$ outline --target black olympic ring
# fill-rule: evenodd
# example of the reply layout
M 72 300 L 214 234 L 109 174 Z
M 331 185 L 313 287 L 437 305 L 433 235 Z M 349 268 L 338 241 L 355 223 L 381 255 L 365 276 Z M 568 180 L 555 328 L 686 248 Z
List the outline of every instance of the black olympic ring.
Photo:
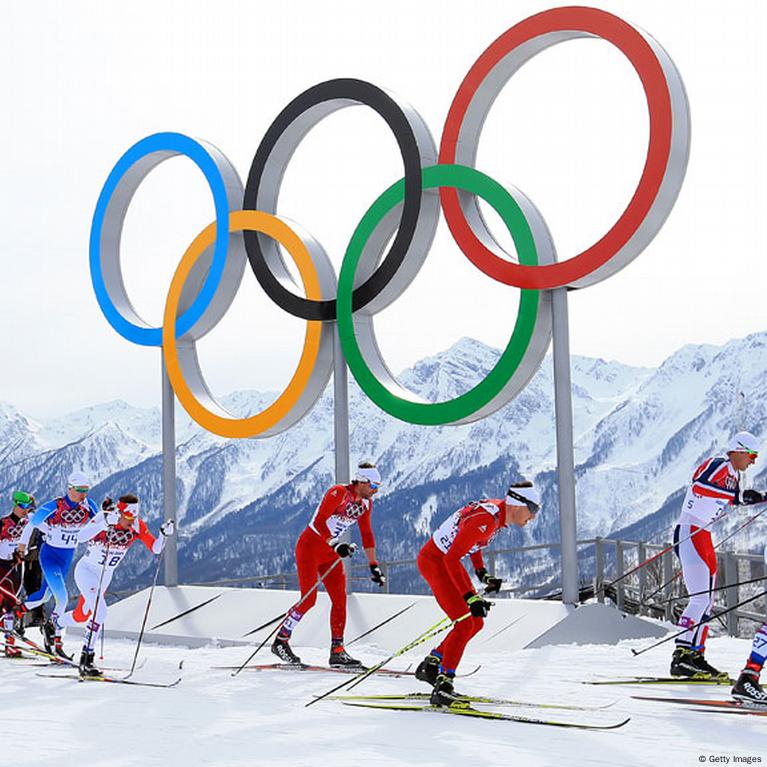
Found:
M 421 168 L 434 162 L 425 154 L 431 150 L 427 142 L 421 147 L 413 127 L 413 116 L 421 124 L 431 141 L 429 131 L 414 111 L 408 115 L 392 96 L 379 87 L 360 79 L 342 78 L 323 82 L 306 90 L 290 102 L 274 120 L 264 136 L 254 156 L 244 193 L 243 209 L 275 213 L 283 173 L 297 145 L 316 123 L 338 109 L 356 104 L 368 106 L 382 116 L 394 135 L 403 160 L 405 189 L 404 202 L 399 227 L 389 250 L 375 270 L 353 293 L 353 307 L 355 311 L 367 305 L 381 293 L 401 266 L 414 239 L 421 212 L 422 181 Z M 336 300 L 310 300 L 294 294 L 285 286 L 293 283 L 282 262 L 277 245 L 272 239 L 251 231 L 244 231 L 244 240 L 248 259 L 255 276 L 265 292 L 276 305 L 302 320 L 336 320 Z M 273 270 L 281 267 L 284 275 L 276 276 Z

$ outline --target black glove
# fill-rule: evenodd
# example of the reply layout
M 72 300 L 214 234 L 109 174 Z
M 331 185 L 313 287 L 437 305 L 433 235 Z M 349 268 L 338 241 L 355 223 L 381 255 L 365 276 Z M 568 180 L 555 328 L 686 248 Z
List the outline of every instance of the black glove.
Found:
M 101 504 L 101 509 L 104 511 L 109 511 L 114 509 L 114 503 L 112 499 L 108 497 L 105 497 Z
M 479 568 L 474 571 L 477 577 L 481 583 L 485 584 L 484 593 L 488 594 L 491 593 L 499 593 L 503 581 L 499 578 L 490 575 L 485 568 Z
M 386 582 L 386 578 L 377 563 L 373 564 L 370 564 L 371 580 L 380 587 L 383 587 Z
M 355 543 L 338 542 L 336 543 L 331 543 L 330 545 L 341 558 L 352 557 L 357 547 Z
M 747 489 L 742 492 L 742 503 L 745 505 L 749 505 L 759 503 L 765 501 L 765 494 L 755 490 L 751 489 Z
M 468 605 L 471 613 L 472 617 L 485 618 L 488 614 L 492 603 L 484 599 L 480 596 L 472 592 L 469 592 L 463 596 Z
M 15 567 L 20 564 L 25 560 L 25 555 L 21 554 L 16 548 L 13 553 L 12 560 Z

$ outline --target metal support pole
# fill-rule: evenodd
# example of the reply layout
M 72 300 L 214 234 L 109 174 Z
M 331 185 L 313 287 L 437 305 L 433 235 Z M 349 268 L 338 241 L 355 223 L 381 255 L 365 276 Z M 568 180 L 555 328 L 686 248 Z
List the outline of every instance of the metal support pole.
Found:
M 663 592 L 663 599 L 670 600 L 673 595 L 674 588 L 673 575 L 673 552 L 669 551 L 662 557 L 663 565 L 663 583 L 668 584 Z M 665 619 L 669 621 L 673 621 L 673 612 L 675 603 L 671 601 L 667 601 L 665 611 Z
M 334 431 L 335 471 L 335 482 L 341 484 L 347 484 L 350 480 L 349 410 L 348 401 L 348 372 L 341 344 L 337 325 L 334 323 L 333 351 Z M 352 592 L 352 575 L 350 558 L 346 558 L 343 562 L 348 594 Z M 344 538 L 350 538 L 350 532 L 346 532 Z
M 175 453 L 175 422 L 174 418 L 175 396 L 167 372 L 164 360 L 161 354 L 162 399 L 162 442 L 163 464 L 162 489 L 163 503 L 163 516 L 165 520 L 176 519 L 176 476 Z M 176 532 L 166 540 L 164 559 L 164 582 L 166 586 L 178 586 L 177 540 L 178 526 Z
M 640 606 L 639 610 L 639 614 L 647 614 L 647 608 L 642 605 L 642 601 L 646 590 L 646 584 L 647 580 L 646 573 L 646 568 L 642 567 L 638 572 L 638 601 Z M 638 563 L 645 562 L 647 558 L 647 553 L 645 541 L 640 541 L 637 548 L 638 554 Z
M 560 533 L 562 580 L 562 599 L 565 604 L 577 605 L 578 599 L 578 571 L 576 541 L 576 517 L 572 407 L 567 296 L 567 288 L 562 287 L 551 291 L 552 297 L 553 370 L 554 376 L 557 451 L 557 469 L 560 515 Z
M 595 540 L 595 565 L 594 588 L 594 592 L 599 603 L 604 603 L 605 599 L 603 590 L 605 557 L 604 552 L 604 542 L 602 537 L 597 536 Z
M 625 569 L 624 566 L 624 546 L 622 541 L 617 540 L 615 545 L 616 547 L 616 580 L 620 581 L 616 585 L 616 606 L 621 610 L 623 609 L 625 593 L 624 588 L 625 582 L 622 578 Z

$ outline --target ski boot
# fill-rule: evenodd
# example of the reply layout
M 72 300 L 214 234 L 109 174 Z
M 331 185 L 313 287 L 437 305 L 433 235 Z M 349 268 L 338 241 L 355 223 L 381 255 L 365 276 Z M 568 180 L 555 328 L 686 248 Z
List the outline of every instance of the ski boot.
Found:
M 417 667 L 415 671 L 415 678 L 420 681 L 426 682 L 433 687 L 439 673 L 440 658 L 433 654 L 429 654 L 424 659 Z
M 365 668 L 360 661 L 350 656 L 342 645 L 336 645 L 331 648 L 328 664 L 332 667 L 338 667 L 359 669 L 364 670 Z
M 94 666 L 94 651 L 84 647 L 82 650 L 79 663 L 79 673 L 81 677 L 98 677 L 102 676 L 101 671 Z
M 40 630 L 43 635 L 43 641 L 45 650 L 50 654 L 54 654 L 54 644 L 56 637 L 56 628 L 52 619 L 49 618 L 41 625 Z
M 450 674 L 439 673 L 435 681 L 430 699 L 430 705 L 437 707 L 450 707 L 460 705 L 461 701 L 461 697 L 455 692 L 453 683 L 454 675 Z
M 717 670 L 706 661 L 701 651 L 686 647 L 678 646 L 674 652 L 670 668 L 670 676 L 685 677 L 702 680 L 728 681 L 728 677 L 726 673 Z
M 53 641 L 53 654 L 70 661 L 72 660 L 72 656 L 65 653 L 63 647 L 63 643 L 62 639 L 60 635 L 55 635 Z
M 271 646 L 270 651 L 284 662 L 293 665 L 301 665 L 301 660 L 292 650 L 288 642 L 288 637 L 280 637 L 278 634 Z
M 767 708 L 767 693 L 762 687 L 759 682 L 759 672 L 753 669 L 745 668 L 740 674 L 731 691 L 732 697 L 737 700 L 742 701 L 749 706 Z
M 21 650 L 15 646 L 15 639 L 12 633 L 5 633 L 5 641 L 4 656 L 7 658 L 21 658 L 22 654 Z
M 693 652 L 695 653 L 695 662 L 701 673 L 706 674 L 710 679 L 728 683 L 730 681 L 728 673 L 720 671 L 707 662 L 702 651 L 698 650 Z
M 25 633 L 25 617 L 27 610 L 23 604 L 19 604 L 14 610 L 13 615 L 13 629 L 15 633 L 21 637 L 23 637 Z

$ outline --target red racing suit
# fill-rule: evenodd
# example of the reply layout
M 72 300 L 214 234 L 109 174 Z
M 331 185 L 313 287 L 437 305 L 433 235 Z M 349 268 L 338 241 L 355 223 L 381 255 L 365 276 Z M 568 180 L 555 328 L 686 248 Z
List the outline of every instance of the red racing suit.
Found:
M 419 552 L 417 562 L 419 570 L 429 585 L 439 605 L 453 621 L 468 613 L 466 597 L 476 592 L 468 575 L 460 560 L 468 554 L 475 569 L 485 567 L 481 551 L 505 525 L 501 524 L 503 499 L 484 499 L 471 502 L 451 515 L 436 531 Z M 432 653 L 441 659 L 441 670 L 451 674 L 455 672 L 468 642 L 483 627 L 483 619 L 472 616 L 455 624 L 443 641 Z
M 343 638 L 346 620 L 346 580 L 339 556 L 327 542 L 332 539 L 338 538 L 353 524 L 358 523 L 364 549 L 376 546 L 370 519 L 372 507 L 372 500 L 363 500 L 355 494 L 352 485 L 335 485 L 327 491 L 307 527 L 298 539 L 295 550 L 301 599 L 289 612 L 281 629 L 282 636 L 289 636 L 297 623 L 316 603 L 317 588 L 309 594 L 317 582 L 318 576 L 323 576 L 323 584 L 331 600 L 330 626 L 332 639 L 338 640 Z

